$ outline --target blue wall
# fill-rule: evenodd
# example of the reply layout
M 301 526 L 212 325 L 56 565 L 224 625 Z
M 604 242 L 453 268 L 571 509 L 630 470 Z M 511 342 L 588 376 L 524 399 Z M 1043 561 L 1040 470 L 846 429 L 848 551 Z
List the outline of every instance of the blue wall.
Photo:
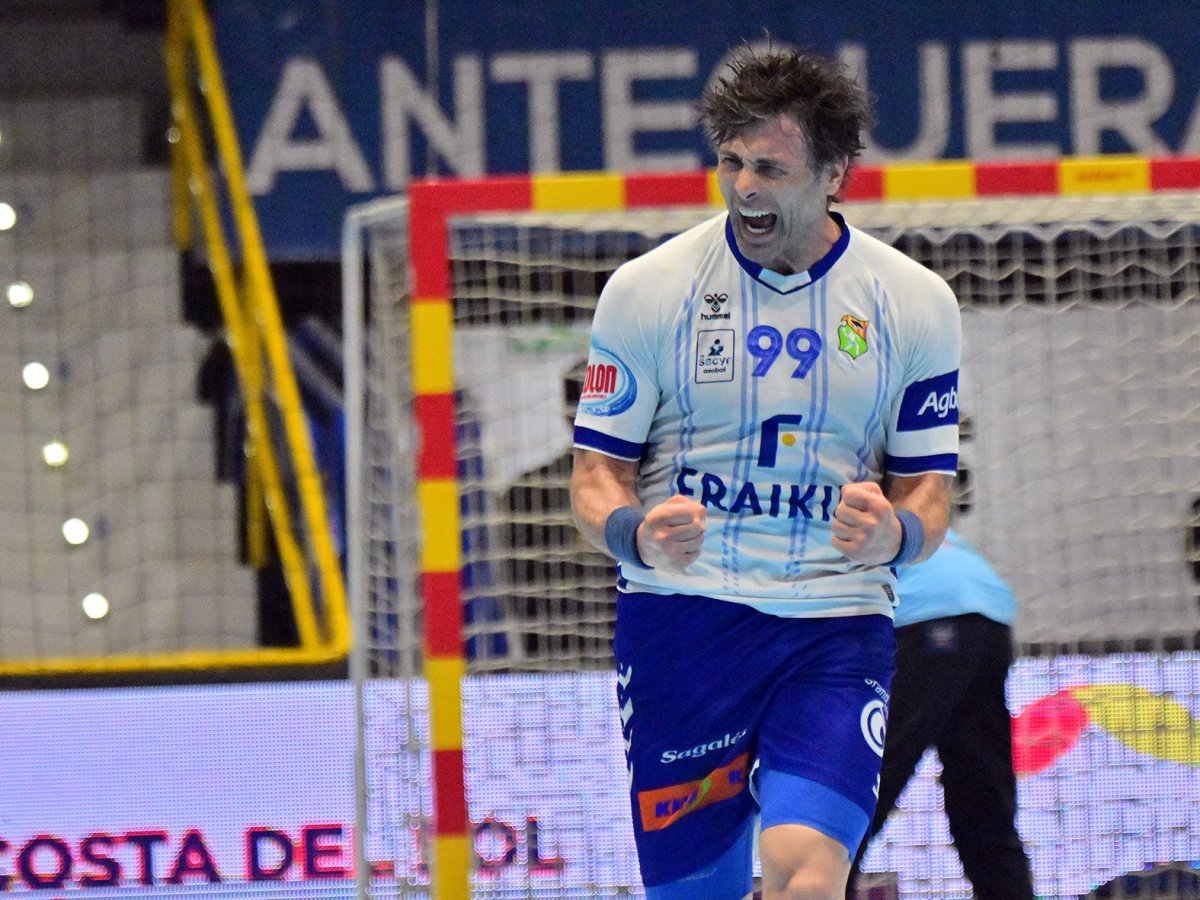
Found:
M 441 0 L 433 54 L 426 41 L 425 0 L 210 0 L 220 49 L 256 202 L 272 258 L 316 259 L 337 257 L 342 214 L 349 204 L 402 191 L 414 174 L 468 175 L 567 170 L 677 170 L 708 166 L 712 162 L 691 110 L 697 96 L 730 48 L 743 41 L 791 42 L 840 56 L 861 71 L 878 100 L 877 125 L 870 136 L 871 159 L 1028 158 L 1131 152 L 1149 156 L 1200 153 L 1200 5 L 1193 0 L 1166 0 L 1136 9 L 1118 2 L 958 2 L 949 17 L 943 0 L 911 0 L 905 3 L 774 0 L 751 5 L 699 2 L 679 6 L 626 0 L 496 4 Z

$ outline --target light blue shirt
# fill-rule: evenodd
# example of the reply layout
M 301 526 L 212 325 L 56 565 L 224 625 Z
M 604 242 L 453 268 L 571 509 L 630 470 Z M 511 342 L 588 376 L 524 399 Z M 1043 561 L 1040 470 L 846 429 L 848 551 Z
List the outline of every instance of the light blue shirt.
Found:
M 899 604 L 894 614 L 895 626 L 900 627 L 934 619 L 972 613 L 977 613 L 1002 624 L 1011 625 L 1015 619 L 1017 604 L 1015 596 L 1010 587 L 988 562 L 951 528 L 939 549 L 927 560 L 900 569 L 898 583 Z

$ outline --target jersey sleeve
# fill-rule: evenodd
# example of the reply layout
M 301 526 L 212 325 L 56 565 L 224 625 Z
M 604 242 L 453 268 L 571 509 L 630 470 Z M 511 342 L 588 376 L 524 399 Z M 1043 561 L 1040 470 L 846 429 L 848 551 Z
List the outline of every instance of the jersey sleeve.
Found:
M 652 278 L 639 277 L 635 260 L 620 267 L 609 280 L 599 298 L 592 326 L 587 369 L 575 420 L 574 446 L 622 459 L 637 460 L 642 457 L 650 427 L 658 405 L 660 393 L 657 375 L 657 306 Z
M 921 295 L 909 294 L 910 302 L 903 309 L 904 356 L 903 361 L 903 388 L 892 406 L 885 461 L 886 471 L 893 475 L 910 476 L 933 472 L 955 474 L 957 467 L 959 408 L 958 403 L 958 380 L 962 345 L 961 322 L 957 301 L 951 289 L 941 278 L 930 273 Z

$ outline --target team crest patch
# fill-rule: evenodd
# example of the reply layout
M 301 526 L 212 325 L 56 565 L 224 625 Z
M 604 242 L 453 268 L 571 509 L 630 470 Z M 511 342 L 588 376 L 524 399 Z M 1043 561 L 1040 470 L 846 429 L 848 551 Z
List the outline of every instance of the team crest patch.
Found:
M 728 382 L 734 379 L 734 353 L 735 333 L 733 329 L 700 330 L 697 337 L 695 377 L 695 383 Z
M 855 359 L 867 352 L 869 348 L 866 337 L 867 328 L 869 324 L 868 320 L 860 319 L 850 315 L 844 315 L 838 327 L 839 349 Z

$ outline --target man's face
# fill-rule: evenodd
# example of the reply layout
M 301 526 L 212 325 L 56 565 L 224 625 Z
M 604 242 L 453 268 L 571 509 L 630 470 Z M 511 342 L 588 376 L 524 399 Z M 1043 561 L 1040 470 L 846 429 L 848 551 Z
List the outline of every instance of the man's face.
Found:
M 828 199 L 840 186 L 846 170 L 846 163 L 830 165 L 818 173 L 811 169 L 807 141 L 800 126 L 791 118 L 779 116 L 759 123 L 718 146 L 718 183 L 728 208 L 739 251 L 750 260 L 782 274 L 790 274 L 811 267 L 829 247 L 822 240 L 830 221 L 827 214 Z

